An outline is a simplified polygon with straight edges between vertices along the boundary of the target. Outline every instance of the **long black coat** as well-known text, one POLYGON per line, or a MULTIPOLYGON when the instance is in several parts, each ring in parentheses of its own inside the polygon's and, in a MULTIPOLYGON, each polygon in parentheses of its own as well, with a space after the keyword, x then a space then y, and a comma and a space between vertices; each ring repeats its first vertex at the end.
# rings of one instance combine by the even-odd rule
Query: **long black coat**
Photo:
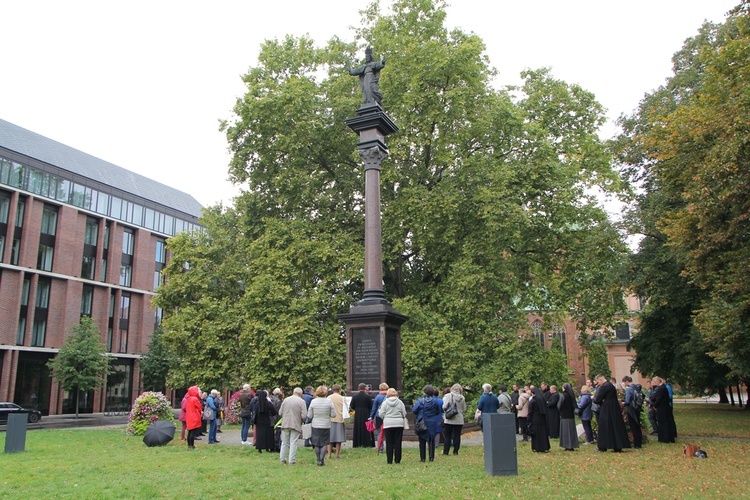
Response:
POLYGON ((529 425, 533 428, 532 439, 532 450, 536 452, 547 452, 550 448, 550 444, 547 429, 547 420, 546 415, 542 413, 539 407, 541 405, 546 405, 546 401, 535 396, 529 402, 529 412, 528 417, 529 425))
POLYGON ((617 394, 617 389, 608 381, 596 389, 596 394, 593 402, 600 405, 600 411, 598 421, 598 449, 603 450, 612 449, 616 451, 620 451, 625 448, 629 448, 630 444, 624 422, 617 394))
POLYGON ((651 405, 655 408, 656 412, 658 439, 659 442, 670 443, 675 443, 673 420, 673 412, 668 390, 665 385, 660 385, 654 391, 651 401, 651 405))
POLYGON ((351 398, 350 409, 355 412, 353 428, 353 447, 372 447, 374 444, 371 433, 366 430, 365 423, 369 417, 372 407, 373 399, 367 392, 360 391, 351 398))
POLYGON ((550 392, 550 396, 547 400, 547 424, 548 434, 550 438, 559 438, 560 424, 560 414, 557 406, 561 395, 557 392, 553 393, 550 392))

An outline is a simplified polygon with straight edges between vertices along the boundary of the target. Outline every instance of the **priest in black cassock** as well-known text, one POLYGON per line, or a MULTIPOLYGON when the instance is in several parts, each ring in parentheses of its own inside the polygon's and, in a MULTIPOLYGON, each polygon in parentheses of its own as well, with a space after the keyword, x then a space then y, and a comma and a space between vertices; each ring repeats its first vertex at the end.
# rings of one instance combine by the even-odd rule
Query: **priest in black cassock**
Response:
POLYGON ((354 411, 353 447, 374 447, 374 440, 371 432, 367 431, 366 426, 366 422, 368 419, 372 408, 373 400, 371 396, 365 391, 366 387, 364 383, 359 383, 358 388, 359 392, 352 397, 349 409, 354 411))
POLYGON ((616 452, 620 452, 625 448, 629 448, 630 444, 622 414, 616 387, 603 376, 599 375, 597 378, 598 385, 593 403, 600 404, 600 411, 598 421, 598 440, 597 438, 598 451, 605 451, 612 448, 616 452))
POLYGON ((549 391, 550 396, 546 401, 548 409, 547 414, 547 427, 549 438, 559 438, 560 428, 560 415, 559 411, 560 395, 557 391, 556 386, 552 385, 549 391))

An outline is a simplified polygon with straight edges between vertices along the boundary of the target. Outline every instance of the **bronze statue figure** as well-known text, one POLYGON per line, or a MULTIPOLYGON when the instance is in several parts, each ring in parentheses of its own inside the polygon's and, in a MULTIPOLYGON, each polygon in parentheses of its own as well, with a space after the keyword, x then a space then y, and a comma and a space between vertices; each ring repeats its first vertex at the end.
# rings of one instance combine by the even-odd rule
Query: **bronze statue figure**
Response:
POLYGON ((359 68, 349 70, 349 75, 359 75, 359 81, 363 96, 365 106, 373 103, 382 104, 382 95, 379 91, 378 87, 380 70, 385 66, 385 57, 379 62, 374 61, 371 47, 367 47, 365 63, 359 68))

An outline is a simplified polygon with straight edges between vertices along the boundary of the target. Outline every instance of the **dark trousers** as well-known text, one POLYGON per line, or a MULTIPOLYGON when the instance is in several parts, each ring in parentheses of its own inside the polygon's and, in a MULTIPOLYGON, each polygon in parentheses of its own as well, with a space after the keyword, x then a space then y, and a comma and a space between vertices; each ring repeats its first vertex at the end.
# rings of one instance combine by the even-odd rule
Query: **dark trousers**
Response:
POLYGON ((425 462, 427 451, 429 449, 429 460, 434 462, 435 454, 435 442, 434 437, 430 439, 426 440, 420 437, 419 440, 420 460, 425 462))
POLYGON ((194 428, 196 429, 192 429, 188 430, 187 441, 188 447, 190 448, 194 448, 195 438, 200 432, 200 428, 194 428))
MULTIPOLYGON (((402 451, 403 427, 391 427, 383 430, 385 439, 387 463, 389 464, 393 463, 394 459, 397 464, 401 462, 402 451)), ((434 448, 434 440, 433 442, 433 450, 434 448)))
POLYGON ((591 424, 591 420, 583 420, 581 421, 585 434, 587 443, 593 443, 594 441, 593 432, 591 424))
POLYGON ((627 416, 629 425, 633 436, 633 448, 640 448, 642 445, 642 432, 640 420, 640 411, 636 410, 632 408, 628 407, 626 411, 627 416))
POLYGON ((461 443, 461 439, 462 425, 455 425, 446 423, 444 426, 444 434, 445 438, 444 445, 443 454, 447 455, 449 452, 452 443, 454 449, 452 453, 457 454, 460 448, 461 443))
POLYGON ((648 410, 648 418, 652 428, 653 433, 658 433, 658 423, 656 417, 656 411, 655 409, 650 407, 648 410))
POLYGON ((529 436, 527 432, 528 418, 529 417, 518 417, 519 426, 521 435, 523 436, 523 441, 528 441, 530 437, 529 436))

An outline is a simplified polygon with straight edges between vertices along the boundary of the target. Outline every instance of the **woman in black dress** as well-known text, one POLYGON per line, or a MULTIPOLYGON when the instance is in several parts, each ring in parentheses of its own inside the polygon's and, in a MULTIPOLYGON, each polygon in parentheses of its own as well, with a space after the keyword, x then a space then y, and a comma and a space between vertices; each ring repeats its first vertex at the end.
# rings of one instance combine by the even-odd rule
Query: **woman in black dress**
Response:
POLYGON ((274 421, 273 417, 277 414, 276 410, 272 402, 268 400, 268 396, 266 390, 260 390, 257 394, 254 405, 255 419, 255 427, 254 431, 255 441, 255 446, 260 454, 264 450, 269 452, 273 452, 275 447, 274 425, 274 421))
POLYGON ((353 447, 374 447, 374 442, 372 433, 367 430, 365 426, 371 412, 373 399, 365 390, 366 386, 363 382, 358 385, 359 392, 351 398, 350 409, 354 411, 353 438, 353 447))
POLYGON ((574 409, 576 405, 576 397, 569 382, 563 385, 563 391, 561 395, 563 399, 560 408, 560 438, 559 445, 568 451, 571 451, 579 447, 578 435, 576 429, 574 409))
POLYGON ((550 443, 547 430, 547 405, 540 389, 535 387, 532 389, 533 395, 529 402, 529 413, 528 418, 531 437, 531 447, 533 452, 548 452, 550 449, 550 443))

